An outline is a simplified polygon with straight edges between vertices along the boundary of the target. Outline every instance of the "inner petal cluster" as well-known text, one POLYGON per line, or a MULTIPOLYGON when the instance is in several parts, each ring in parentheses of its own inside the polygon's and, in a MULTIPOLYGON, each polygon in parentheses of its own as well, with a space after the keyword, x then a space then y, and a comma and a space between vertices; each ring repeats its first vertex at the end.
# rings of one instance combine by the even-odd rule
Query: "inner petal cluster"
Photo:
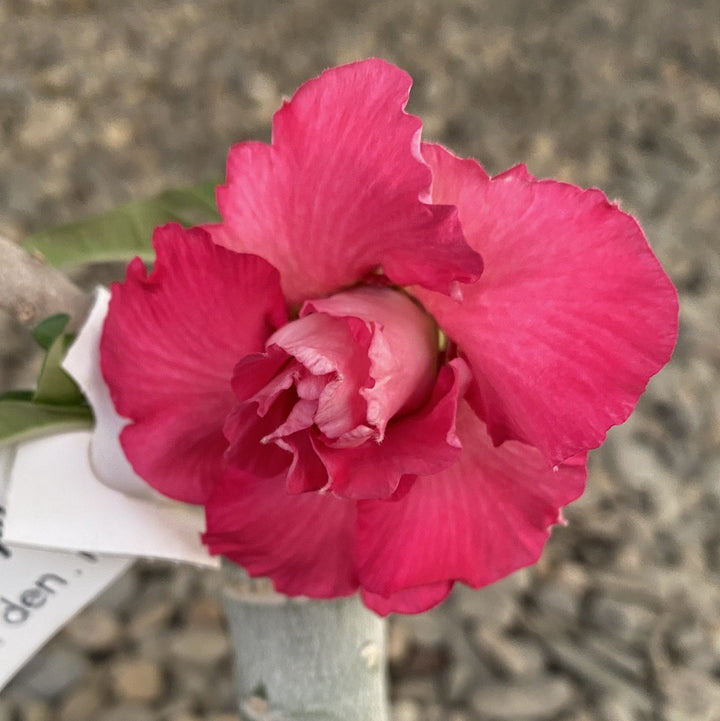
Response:
POLYGON ((286 451, 288 490, 297 492, 324 489, 339 492, 334 473, 338 448, 375 451, 385 440, 388 429, 429 402, 437 373, 437 330, 431 317, 402 291, 380 286, 363 286, 303 304, 299 318, 283 326, 268 338, 265 352, 248 355, 237 364, 232 385, 239 403, 226 424, 225 432, 231 444, 227 459, 231 465, 260 473, 262 465, 246 452, 251 441, 286 451))

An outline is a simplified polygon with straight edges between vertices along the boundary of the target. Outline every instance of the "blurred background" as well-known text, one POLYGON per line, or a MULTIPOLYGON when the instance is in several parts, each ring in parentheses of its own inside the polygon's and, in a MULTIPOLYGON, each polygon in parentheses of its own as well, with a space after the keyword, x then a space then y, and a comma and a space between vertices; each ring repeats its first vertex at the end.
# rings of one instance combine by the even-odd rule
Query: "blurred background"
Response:
MULTIPOLYGON (((222 176, 228 147, 241 139, 269 139, 272 112, 301 82, 330 66, 369 56, 381 56, 410 71, 415 83, 408 109, 424 119, 424 137, 476 158, 493 174, 523 161, 533 174, 600 188, 638 218, 681 296, 681 334, 673 362, 652 381, 635 414, 592 457, 588 492, 567 510, 568 526, 556 529, 540 563, 478 593, 459 587, 446 604, 428 614, 391 620, 390 650, 394 721, 717 721, 720 717, 720 291, 720 19, 716 0, 574 0, 296 0, 127 0, 1 0, 0 16, 0 234, 19 240, 31 231, 100 211, 171 187, 222 176)), ((234 721, 232 670, 215 577, 186 567, 141 563, 59 634, 0 695, 0 721, 234 721)), ((27 385, 35 375, 26 333, 0 315, 0 389, 27 385)), ((83 284, 113 277, 115 267, 76 277, 83 284)))

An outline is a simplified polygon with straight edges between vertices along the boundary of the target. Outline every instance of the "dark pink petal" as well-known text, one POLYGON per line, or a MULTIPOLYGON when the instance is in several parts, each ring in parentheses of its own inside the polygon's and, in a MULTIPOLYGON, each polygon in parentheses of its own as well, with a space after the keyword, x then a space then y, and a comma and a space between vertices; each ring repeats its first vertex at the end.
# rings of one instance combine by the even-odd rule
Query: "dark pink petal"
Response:
POLYGON ((582 493, 585 477, 584 457, 577 457, 553 470, 535 448, 510 440, 495 448, 482 423, 464 401, 458 408, 457 432, 464 449, 458 463, 435 475, 419 477, 395 500, 358 502, 358 528, 356 551, 362 588, 386 597, 398 592, 455 580, 477 587, 483 586, 537 560, 550 533, 550 527, 560 519, 560 509, 582 493))
POLYGON ((419 287, 415 292, 470 363, 475 378, 472 403, 486 422, 495 443, 514 438, 538 447, 554 463, 601 443, 609 426, 625 421, 650 379, 669 359, 676 339, 678 306, 675 290, 652 253, 637 222, 608 201, 601 192, 552 181, 534 181, 522 166, 491 179, 475 161, 458 159, 439 146, 423 145, 423 153, 434 171, 433 200, 457 204, 468 242, 484 256, 485 270, 477 284, 462 286, 462 304, 419 287))
POLYGON ((441 369, 431 399, 421 411, 396 420, 388 426, 386 435, 382 442, 371 440, 355 448, 334 448, 316 440, 315 447, 325 466, 331 479, 329 488, 338 495, 353 499, 387 498, 395 492, 403 476, 434 474, 456 462, 461 452, 461 446, 455 431, 455 421, 458 403, 464 394, 470 377, 466 364, 460 359, 456 359, 441 369))
POLYGON ((213 491, 206 505, 207 529, 204 540, 212 553, 220 553, 244 567, 251 576, 266 576, 272 579, 277 590, 290 595, 304 595, 316 598, 331 598, 352 594, 359 587, 352 555, 352 545, 356 516, 355 504, 326 494, 311 493, 288 494, 283 476, 272 479, 257 479, 230 468, 222 481, 213 491))
POLYGON ((292 459, 289 453, 273 444, 264 443, 263 439, 272 433, 283 421, 292 408, 292 398, 284 398, 264 415, 258 415, 257 403, 249 402, 236 405, 226 418, 223 428, 225 442, 225 462, 252 475, 265 478, 273 477, 290 466, 292 459))
POLYGON ((274 116, 272 146, 250 141, 233 147, 228 159, 226 184, 218 189, 218 203, 225 224, 208 227, 216 242, 238 251, 259 254, 280 270, 284 293, 291 303, 325 295, 356 282, 379 267, 395 282, 403 285, 416 283, 445 293, 454 281, 470 282, 478 277, 483 267, 479 256, 465 244, 455 208, 428 204, 431 172, 420 156, 419 142, 421 120, 404 112, 411 83, 409 75, 381 60, 372 59, 329 70, 305 84, 274 116))
POLYGON ((449 594, 453 586, 453 582, 442 582, 403 590, 392 594, 387 598, 361 588, 361 597, 366 606, 381 616, 385 616, 391 613, 415 614, 426 611, 442 602, 449 594))
POLYGON ((222 433, 223 422, 236 401, 230 383, 235 364, 243 355, 262 350, 268 337, 286 318, 277 271, 260 257, 238 254, 215 245, 204 231, 172 224, 155 230, 154 243, 157 256, 153 272, 149 276, 139 258, 130 263, 125 283, 114 284, 101 344, 101 368, 118 413, 134 422, 121 433, 123 448, 137 473, 163 494, 187 502, 202 502, 221 472, 222 453, 227 444, 222 433))

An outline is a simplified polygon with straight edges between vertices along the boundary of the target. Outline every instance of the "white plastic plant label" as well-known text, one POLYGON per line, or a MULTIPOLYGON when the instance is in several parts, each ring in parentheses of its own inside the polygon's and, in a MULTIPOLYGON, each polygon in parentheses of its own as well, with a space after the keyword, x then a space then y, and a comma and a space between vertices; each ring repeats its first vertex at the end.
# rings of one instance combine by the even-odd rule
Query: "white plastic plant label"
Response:
POLYGON ((109 584, 121 575, 131 566, 132 560, 121 556, 100 556, 87 553, 63 553, 18 547, 7 542, 2 531, 7 518, 5 502, 8 478, 13 456, 13 448, 0 449, 0 690, 22 667, 63 625, 86 605, 109 584))
POLYGON ((10 474, 5 523, 5 538, 15 544, 48 549, 97 553, 174 560, 209 566, 218 566, 218 559, 210 556, 199 538, 205 526, 202 509, 155 497, 141 498, 118 491, 101 483, 93 472, 89 456, 90 431, 76 431, 19 444, 10 474))
POLYGON ((199 539, 204 527, 203 508, 172 501, 162 496, 135 474, 120 445, 119 434, 128 421, 116 414, 100 369, 99 345, 110 296, 106 288, 96 289, 95 305, 63 362, 63 367, 79 384, 94 411, 96 422, 94 432, 78 431, 56 435, 20 444, 11 473, 4 537, 15 544, 48 549, 90 552, 172 560, 219 568, 219 559, 210 555, 199 539))

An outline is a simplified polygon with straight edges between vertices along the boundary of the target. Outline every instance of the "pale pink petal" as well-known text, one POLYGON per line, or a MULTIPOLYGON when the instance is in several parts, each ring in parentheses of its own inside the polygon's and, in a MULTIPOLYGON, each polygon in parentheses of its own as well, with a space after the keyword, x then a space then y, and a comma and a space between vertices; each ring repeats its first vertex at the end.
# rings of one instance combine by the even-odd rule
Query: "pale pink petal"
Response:
POLYGON ((470 363, 475 378, 472 403, 485 420, 496 444, 510 437, 538 447, 554 463, 601 443, 609 426, 625 421, 652 375, 668 361, 676 339, 678 310, 675 290, 652 253, 637 222, 608 201, 603 193, 553 181, 534 181, 521 166, 491 180, 475 161, 458 159, 439 146, 423 145, 423 152, 434 172, 433 200, 457 204, 468 242, 484 256, 485 270, 477 284, 461 286, 462 304, 419 287, 414 291, 470 363))
POLYGON ((396 284, 417 283, 445 293, 454 281, 472 282, 482 271, 482 260, 464 241, 455 208, 425 203, 428 199, 432 173, 421 158, 419 146, 420 120, 404 112, 412 79, 405 72, 381 60, 372 59, 329 70, 305 84, 274 116, 272 146, 250 141, 233 147, 228 159, 226 184, 218 189, 218 204, 225 223, 208 227, 216 242, 238 251, 259 254, 280 270, 283 290, 291 303, 322 296, 354 283, 380 267, 396 284))
POLYGON ((331 437, 338 437, 363 423, 367 415, 367 404, 360 392, 371 382, 368 351, 373 333, 366 323, 356 318, 335 318, 323 313, 313 313, 286 325, 278 330, 268 341, 268 349, 278 347, 301 363, 309 373, 327 378, 319 398, 315 422, 322 432, 331 437))
POLYGON ((441 369, 431 399, 421 411, 399 418, 388 426, 385 438, 380 443, 372 439, 355 448, 333 448, 316 438, 315 447, 327 470, 331 480, 329 489, 340 496, 354 499, 387 498, 395 492, 403 476, 419 474, 434 474, 456 462, 462 450, 456 434, 455 421, 458 404, 464 393, 469 380, 469 372, 463 360, 456 359, 441 369))
MULTIPOLYGON (((370 361, 369 374, 374 382, 366 388, 360 388, 360 394, 367 402, 367 423, 377 430, 378 439, 382 440, 387 422, 397 414, 414 410, 426 402, 432 388, 437 368, 437 328, 431 317, 404 293, 379 286, 363 286, 322 299, 310 301, 304 305, 300 315, 319 312, 335 317, 353 317, 367 322, 373 330, 367 353, 370 361)), ((331 438, 340 435, 327 433, 331 438)))
POLYGON ((358 531, 356 546, 361 586, 385 597, 400 591, 457 580, 475 587, 483 586, 537 560, 550 533, 550 527, 560 519, 560 509, 582 493, 585 477, 584 457, 573 458, 554 471, 536 449, 514 440, 495 448, 482 423, 464 401, 458 408, 457 430, 464 451, 457 463, 436 475, 419 477, 401 490, 396 501, 358 501, 358 531))
POLYGON ((356 515, 355 504, 326 494, 309 493, 291 494, 286 491, 284 476, 261 480, 230 468, 222 481, 214 490, 206 504, 207 529, 204 540, 212 553, 221 553, 245 568, 251 576, 266 576, 272 579, 277 590, 290 595, 304 595, 316 598, 331 598, 352 594, 358 586, 352 546, 356 515))
POLYGON ((286 318, 276 270, 260 257, 238 254, 215 245, 203 230, 186 230, 175 224, 156 229, 154 243, 157 257, 153 272, 148 276, 143 264, 138 258, 129 265, 126 282, 112 286, 112 296, 101 343, 101 367, 117 412, 133 421, 122 433, 123 448, 136 472, 161 493, 185 502, 202 502, 221 472, 222 452, 227 445, 222 432, 224 420, 236 401, 229 381, 238 358, 263 349, 266 339, 286 318))

